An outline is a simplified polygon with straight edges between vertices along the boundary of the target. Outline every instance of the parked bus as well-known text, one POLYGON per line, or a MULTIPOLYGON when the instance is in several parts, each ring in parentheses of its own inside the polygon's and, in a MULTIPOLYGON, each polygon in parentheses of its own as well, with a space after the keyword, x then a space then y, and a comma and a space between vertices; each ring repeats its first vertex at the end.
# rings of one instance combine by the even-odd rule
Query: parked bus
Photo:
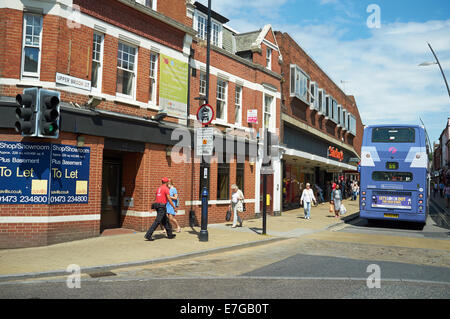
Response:
POLYGON ((430 188, 429 177, 429 161, 428 157, 429 147, 425 131, 422 126, 406 125, 376 125, 365 127, 363 137, 360 168, 360 217, 370 220, 399 220, 416 222, 425 225, 428 212, 428 201, 430 188))

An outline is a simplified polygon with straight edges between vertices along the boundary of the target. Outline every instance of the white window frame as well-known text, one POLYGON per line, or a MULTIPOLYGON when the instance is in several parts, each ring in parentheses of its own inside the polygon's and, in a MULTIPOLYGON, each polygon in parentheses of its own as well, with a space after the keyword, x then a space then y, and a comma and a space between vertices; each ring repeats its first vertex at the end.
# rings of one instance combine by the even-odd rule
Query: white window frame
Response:
MULTIPOLYGON (((151 97, 149 93, 149 103, 155 105, 155 107, 157 103, 156 100, 157 96, 158 78, 158 68, 159 54, 155 52, 150 52, 150 60, 149 81, 150 81, 149 86, 152 86, 153 86, 152 91, 152 95, 151 97), (152 81, 153 79, 154 83, 152 85, 152 81), (152 70, 152 64, 154 69, 152 70), (152 71, 153 71, 153 75, 152 76, 152 71), (154 60, 151 59, 154 58, 154 60)), ((149 91, 150 91, 150 87, 149 87, 149 91)))
MULTIPOLYGON (((134 45, 127 42, 121 41, 119 41, 119 45, 121 44, 135 49, 134 67, 133 69, 132 90, 131 95, 124 94, 119 92, 117 92, 117 77, 116 80, 116 96, 128 99, 132 99, 135 100, 136 94, 137 71, 138 53, 138 47, 134 45)), ((118 68, 127 72, 131 72, 130 70, 120 67, 116 64, 116 75, 117 73, 118 68)), ((119 47, 118 45, 117 52, 119 51, 119 47)))
POLYGON ((201 71, 199 73, 199 95, 204 96, 206 96, 206 73, 205 73, 201 71))
POLYGON ((332 118, 333 122, 338 123, 337 118, 338 120, 338 107, 337 102, 332 96, 332 118))
MULTIPOLYGON (((194 16, 193 23, 193 27, 197 32, 196 36, 201 39, 207 41, 207 22, 208 20, 206 15, 196 10, 194 16), (199 24, 201 22, 202 26, 203 27, 199 28, 199 24)), ((211 36, 210 43, 218 47, 222 47, 223 40, 222 42, 223 27, 221 23, 211 18, 211 36), (214 34, 217 29, 217 35, 214 34), (217 41, 214 41, 216 37, 217 41)))
POLYGON ((94 44, 94 38, 95 36, 99 36, 101 40, 100 45, 99 59, 98 61, 93 58, 95 57, 92 57, 91 66, 91 92, 97 93, 101 93, 102 89, 102 83, 103 65, 104 45, 104 34, 103 34, 99 32, 94 32, 93 35, 93 47, 92 54, 94 54, 94 49, 95 51, 94 44), (97 81, 97 85, 94 87, 92 84, 92 75, 93 63, 94 61, 99 63, 100 65, 99 69, 98 70, 97 81))
POLYGON ((310 96, 309 102, 310 100, 310 105, 311 107, 311 103, 314 109, 319 110, 319 104, 318 106, 319 101, 318 96, 318 89, 317 82, 311 81, 310 84, 310 88, 309 92, 310 96))
POLYGON ((228 85, 228 81, 220 78, 217 79, 216 92, 216 119, 217 121, 227 123, 227 109, 228 85), (217 111, 217 101, 219 101, 223 102, 223 117, 219 117, 219 115, 217 111), (219 89, 220 83, 224 83, 223 91, 220 87, 219 89), (218 96, 220 95, 224 95, 222 97, 218 96))
POLYGON ((145 6, 150 8, 155 11, 157 10, 157 0, 150 0, 152 1, 152 5, 150 6, 147 5, 147 1, 149 0, 137 0, 135 1, 145 6))
POLYGON ((294 64, 290 64, 290 97, 296 97, 304 102, 309 105, 308 100, 308 83, 309 77, 301 68, 294 64), (295 87, 292 87, 293 83, 295 87), (293 82, 294 79, 294 83, 293 82))
POLYGON ((330 95, 328 94, 326 94, 325 97, 325 107, 324 112, 326 120, 327 119, 331 119, 332 117, 332 113, 331 109, 332 109, 331 103, 332 99, 330 95))
POLYGON ((266 68, 270 70, 273 68, 271 68, 272 64, 272 49, 268 47, 267 49, 266 47, 266 68))
POLYGON ((339 103, 337 106, 337 119, 336 117, 337 126, 339 127, 341 126, 342 116, 342 107, 339 103))
POLYGON ((347 124, 347 111, 344 109, 343 108, 342 125, 343 129, 346 130, 348 129, 347 124))
POLYGON ((241 85, 236 85, 235 88, 235 124, 242 125, 242 106, 243 90, 243 86, 241 85), (238 120, 236 121, 236 109, 240 110, 239 111, 237 114, 238 114, 238 120), (239 95, 238 93, 239 91, 239 95))
POLYGON ((269 131, 275 133, 275 121, 274 116, 275 114, 274 109, 275 109, 276 97, 272 94, 270 94, 265 92, 263 93, 262 114, 262 126, 263 130, 267 128, 268 130, 269 131), (271 103, 269 107, 269 111, 267 113, 266 108, 266 96, 270 97, 272 98, 271 103), (266 127, 265 120, 265 115, 268 114, 269 116, 269 123, 268 127, 266 127))
POLYGON ((41 58, 42 56, 42 47, 43 25, 43 16, 39 14, 29 13, 24 13, 23 18, 23 26, 22 49, 21 73, 21 77, 30 77, 40 79, 41 58), (40 18, 40 22, 41 28, 39 36, 39 46, 26 44, 26 16, 32 16, 40 18), (29 47, 38 48, 39 52, 38 63, 36 72, 25 72, 25 47, 29 47))

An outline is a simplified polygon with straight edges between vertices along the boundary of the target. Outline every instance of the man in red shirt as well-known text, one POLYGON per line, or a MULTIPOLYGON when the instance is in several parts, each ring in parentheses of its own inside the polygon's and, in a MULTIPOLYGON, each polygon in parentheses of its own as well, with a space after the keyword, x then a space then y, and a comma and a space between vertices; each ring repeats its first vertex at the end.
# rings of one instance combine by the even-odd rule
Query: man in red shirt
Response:
POLYGON ((153 241, 154 239, 152 235, 154 231, 158 226, 159 224, 163 224, 164 228, 166 229, 168 238, 171 239, 177 236, 172 233, 172 228, 168 218, 166 214, 166 205, 168 201, 175 209, 175 206, 170 197, 170 192, 167 186, 169 179, 165 177, 162 180, 162 185, 157 189, 155 203, 151 206, 157 210, 157 214, 156 218, 154 222, 147 232, 145 238, 150 241, 153 241))

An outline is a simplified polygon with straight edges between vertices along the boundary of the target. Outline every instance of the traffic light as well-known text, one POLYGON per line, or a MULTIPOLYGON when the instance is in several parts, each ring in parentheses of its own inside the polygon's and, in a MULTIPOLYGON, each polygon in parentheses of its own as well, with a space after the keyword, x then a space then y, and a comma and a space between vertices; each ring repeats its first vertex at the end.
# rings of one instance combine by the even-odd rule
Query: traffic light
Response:
POLYGON ((60 110, 60 94, 58 91, 54 91, 41 89, 39 91, 39 105, 38 128, 38 136, 48 138, 58 138, 59 134, 60 110))
POLYGON ((16 115, 15 130, 23 136, 36 136, 37 132, 36 127, 36 116, 38 108, 38 99, 37 101, 38 89, 36 88, 27 88, 29 89, 24 89, 23 94, 17 94, 16 99, 17 104, 16 109, 16 115))

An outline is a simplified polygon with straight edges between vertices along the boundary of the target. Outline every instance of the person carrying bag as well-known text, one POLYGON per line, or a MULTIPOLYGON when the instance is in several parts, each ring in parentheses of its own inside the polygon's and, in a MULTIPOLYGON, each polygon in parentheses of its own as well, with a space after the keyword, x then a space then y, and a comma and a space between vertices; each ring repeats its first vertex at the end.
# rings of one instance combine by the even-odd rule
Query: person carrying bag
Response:
POLYGON ((232 228, 233 228, 237 227, 237 223, 239 219, 240 228, 241 226, 242 228, 242 220, 240 216, 237 214, 244 211, 244 204, 243 206, 244 197, 242 191, 238 188, 236 184, 231 185, 232 192, 231 205, 230 204, 229 209, 233 211, 234 214, 233 219, 233 223, 232 228))

